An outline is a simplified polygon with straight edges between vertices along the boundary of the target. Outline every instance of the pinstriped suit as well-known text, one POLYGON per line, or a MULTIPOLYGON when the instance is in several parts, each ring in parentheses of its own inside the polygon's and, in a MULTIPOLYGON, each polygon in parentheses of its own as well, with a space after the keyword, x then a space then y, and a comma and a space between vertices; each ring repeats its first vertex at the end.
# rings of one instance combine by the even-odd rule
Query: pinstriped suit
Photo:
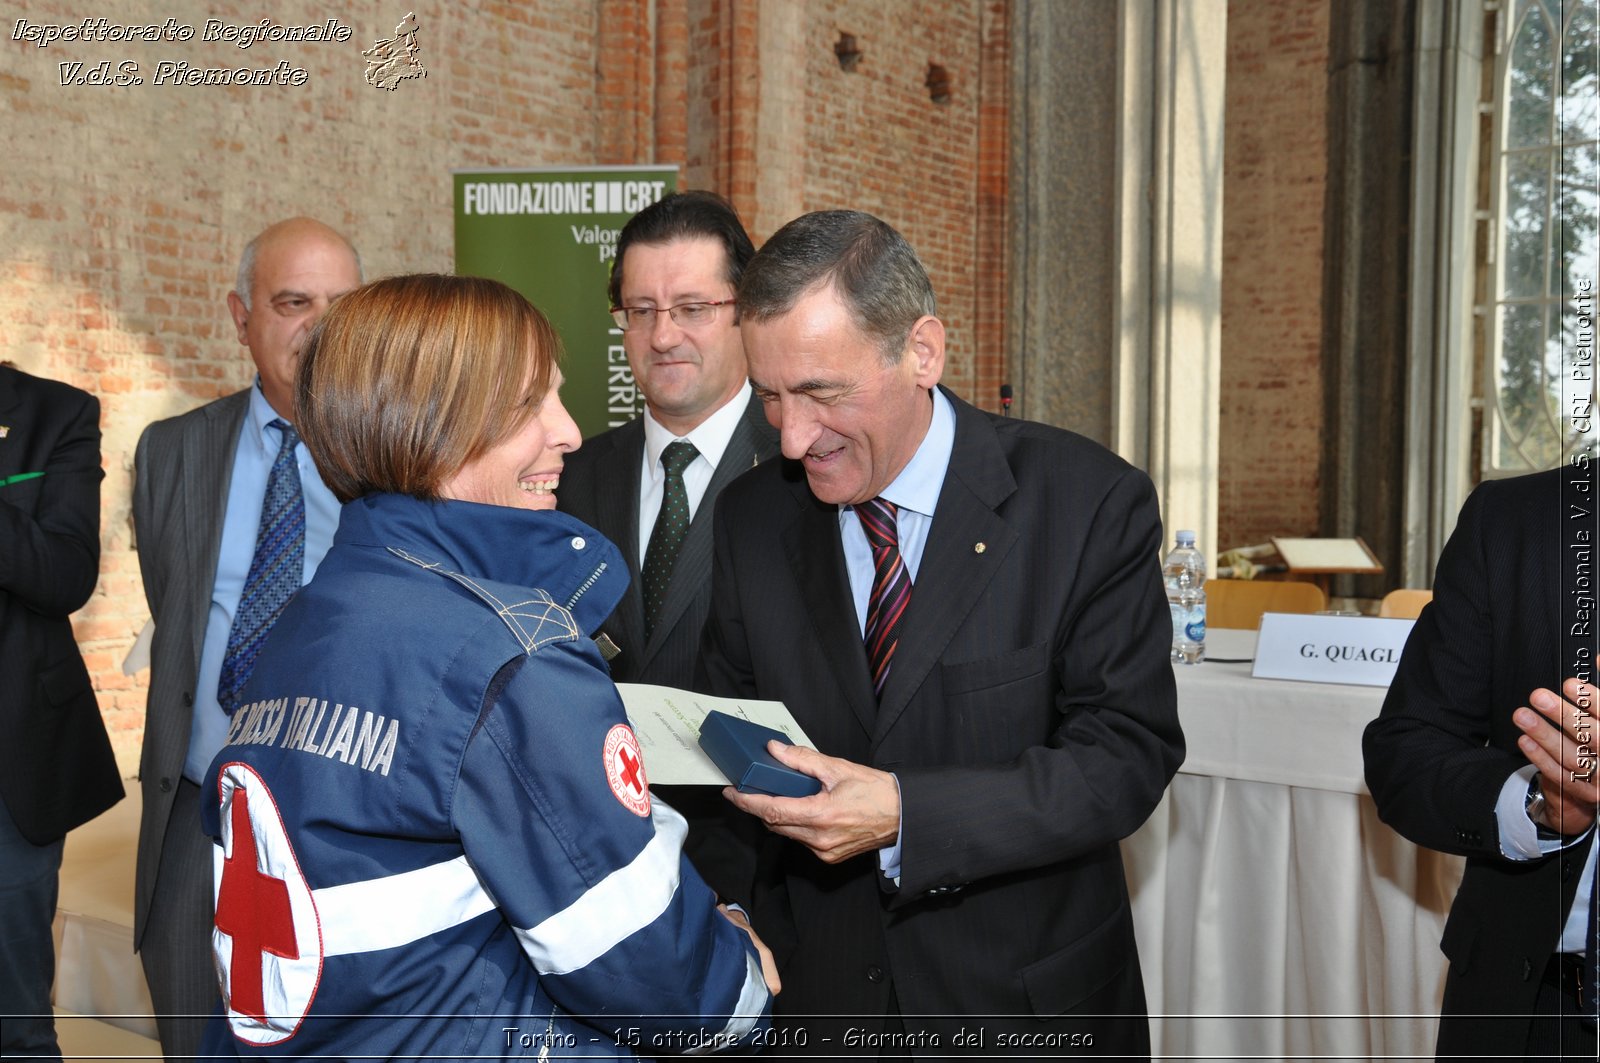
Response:
POLYGON ((1363 738, 1366 778, 1381 819, 1417 845, 1466 856, 1466 868, 1440 943, 1449 961, 1437 1048, 1438 1056, 1518 1057, 1526 1053, 1543 972, 1559 942, 1595 835, 1538 861, 1510 861, 1501 853, 1496 801, 1509 776, 1527 764, 1511 714, 1540 686, 1558 691, 1579 660, 1594 662, 1591 549, 1572 549, 1580 532, 1592 544, 1596 527, 1594 467, 1588 465, 1481 483, 1469 496, 1436 566, 1434 597, 1414 625, 1379 717, 1367 726, 1363 738))
POLYGON ((674 565, 668 595, 652 639, 645 643, 643 601, 640 579, 642 560, 638 555, 640 478, 645 438, 641 417, 585 441, 581 448, 566 459, 558 495, 558 507, 597 529, 621 549, 633 578, 627 593, 601 629, 623 651, 610 662, 614 681, 648 683, 688 688, 693 682, 701 632, 710 602, 713 514, 718 493, 741 474, 778 453, 777 433, 767 422, 759 402, 752 397, 708 485, 674 565))
POLYGON ((847 1026, 875 1032, 896 1006, 908 1032, 938 1034, 941 1051, 1008 1051, 994 1040, 1000 1032, 1094 1034, 1095 1054, 1148 1054, 1144 1000, 1117 840, 1131 834, 1155 807, 1184 753, 1169 659, 1170 624, 1158 573, 1159 521, 1154 493, 1147 477, 1087 439, 1046 426, 989 416, 951 396, 956 416, 954 447, 882 700, 875 699, 845 570, 836 507, 815 500, 798 465, 784 460, 751 472, 726 490, 717 514, 713 598, 702 660, 713 693, 784 700, 822 752, 898 774, 902 800, 902 878, 897 891, 882 879, 873 853, 830 867, 797 844, 769 834, 761 842, 751 899, 756 928, 778 956, 785 989, 776 1003, 788 1023, 807 1029, 811 1051, 836 1051, 847 1026), (951 1040, 980 1015, 990 1038, 981 1049, 951 1040))
MULTIPOLYGON (((212 903, 210 840, 198 829, 198 808, 175 807, 190 738, 195 685, 218 561, 235 452, 250 400, 248 389, 146 428, 137 446, 133 510, 141 572, 154 627, 150 684, 139 775, 143 800, 135 885, 135 948, 141 952, 157 1013, 208 1013, 219 996, 208 950, 212 903)), ((162 1044, 169 1057, 194 1052, 201 1027, 160 1019, 162 1044)))

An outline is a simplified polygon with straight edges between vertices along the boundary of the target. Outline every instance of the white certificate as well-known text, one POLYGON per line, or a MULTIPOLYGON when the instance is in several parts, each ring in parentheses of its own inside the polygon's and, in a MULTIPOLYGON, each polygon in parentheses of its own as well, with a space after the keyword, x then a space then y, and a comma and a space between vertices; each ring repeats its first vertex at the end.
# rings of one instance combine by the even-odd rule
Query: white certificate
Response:
POLYGON ((651 784, 725 786, 730 782, 697 744, 700 726, 708 712, 714 709, 783 732, 797 745, 814 746, 782 702, 716 697, 664 686, 624 683, 616 685, 643 752, 647 777, 651 784))

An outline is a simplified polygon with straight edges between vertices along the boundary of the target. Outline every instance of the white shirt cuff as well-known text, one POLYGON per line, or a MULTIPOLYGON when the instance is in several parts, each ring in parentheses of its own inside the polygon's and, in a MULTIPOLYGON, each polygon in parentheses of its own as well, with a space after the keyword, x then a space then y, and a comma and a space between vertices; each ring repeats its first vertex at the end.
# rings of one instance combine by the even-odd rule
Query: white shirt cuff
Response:
POLYGON ((1508 859, 1522 861, 1533 860, 1568 847, 1582 840, 1587 831, 1569 839, 1540 837, 1536 824, 1527 816, 1526 807, 1529 787, 1537 770, 1530 763, 1511 775, 1502 788, 1495 809, 1499 831, 1501 852, 1508 859))
MULTIPOLYGON (((881 874, 893 881, 897 888, 900 884, 903 830, 903 808, 894 844, 890 847, 880 849, 878 853, 881 874)), ((898 776, 890 773, 896 784, 898 797, 899 791, 898 776)))

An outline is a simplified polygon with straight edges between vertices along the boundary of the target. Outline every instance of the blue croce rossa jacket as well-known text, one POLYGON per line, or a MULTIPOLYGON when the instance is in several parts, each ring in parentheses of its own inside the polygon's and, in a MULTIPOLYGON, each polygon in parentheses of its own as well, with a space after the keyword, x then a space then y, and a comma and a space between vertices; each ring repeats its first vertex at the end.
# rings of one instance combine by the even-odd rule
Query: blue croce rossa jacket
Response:
POLYGON ((673 1053, 748 1044, 765 1030, 771 1004, 749 939, 715 910, 715 898, 681 854, 684 819, 649 796, 642 753, 590 634, 613 609, 629 579, 619 551, 593 529, 562 513, 379 495, 346 504, 333 545, 315 576, 285 608, 257 662, 223 749, 207 774, 203 826, 217 841, 215 953, 225 1006, 206 1036, 207 1053, 269 1056, 520 1057, 673 1053))

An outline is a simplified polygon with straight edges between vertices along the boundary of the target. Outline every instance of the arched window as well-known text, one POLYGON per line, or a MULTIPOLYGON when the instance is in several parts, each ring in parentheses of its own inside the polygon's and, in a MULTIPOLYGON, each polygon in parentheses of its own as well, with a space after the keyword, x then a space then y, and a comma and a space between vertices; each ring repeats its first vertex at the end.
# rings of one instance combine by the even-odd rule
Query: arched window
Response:
POLYGON ((1593 301, 1600 262, 1600 189, 1597 185, 1597 130, 1600 126, 1596 0, 1506 0, 1498 13, 1492 140, 1491 219, 1485 287, 1482 374, 1484 417, 1480 475, 1486 478, 1547 469, 1561 462, 1579 430, 1588 431, 1573 407, 1574 390, 1593 391, 1593 301), (1587 348, 1588 370, 1574 364, 1587 348))

